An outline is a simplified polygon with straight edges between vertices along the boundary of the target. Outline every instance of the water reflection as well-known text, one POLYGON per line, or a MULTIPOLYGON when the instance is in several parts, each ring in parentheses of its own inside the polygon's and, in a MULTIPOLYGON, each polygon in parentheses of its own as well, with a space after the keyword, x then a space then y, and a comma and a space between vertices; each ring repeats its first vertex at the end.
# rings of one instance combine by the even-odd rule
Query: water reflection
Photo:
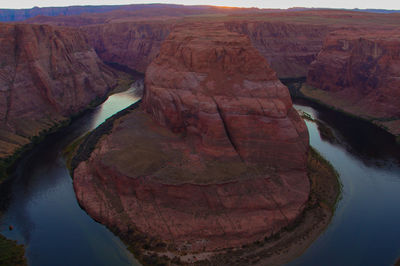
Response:
MULTIPOLYGON (((137 263, 120 240, 101 225, 92 220, 78 205, 74 193, 71 178, 60 155, 63 148, 74 139, 96 127, 111 115, 138 100, 142 84, 138 83, 129 91, 113 95, 101 106, 87 113, 67 128, 50 136, 22 161, 14 177, 7 188, 1 187, 2 198, 9 198, 6 210, 0 225, 0 233, 27 245, 28 262, 32 265, 131 265, 137 263), (15 227, 13 231, 7 230, 10 223, 15 227)), ((332 143, 322 139, 315 123, 307 121, 311 144, 334 165, 340 174, 343 185, 343 195, 331 224, 322 236, 299 258, 288 265, 390 265, 400 254, 400 182, 399 157, 400 149, 386 133, 365 123, 346 118, 328 110, 301 105, 294 106, 329 124, 340 142, 332 143)))
POLYGON ((379 166, 397 167, 400 163, 400 145, 396 144, 394 136, 368 122, 352 118, 311 102, 304 100, 297 100, 294 102, 306 112, 312 114, 313 116, 326 123, 335 130, 335 134, 339 139, 341 143, 340 146, 345 148, 351 153, 355 155, 369 165, 373 164, 379 166))
POLYGON ((339 173, 343 187, 343 195, 332 221, 325 233, 300 257, 288 265, 391 265, 400 254, 400 185, 399 148, 385 132, 353 119, 347 119, 327 110, 315 109, 311 107, 302 105, 295 105, 295 108, 303 110, 317 118, 322 120, 335 130, 335 134, 341 135, 341 141, 335 145, 321 138, 316 123, 308 121, 306 123, 310 133, 310 142, 323 156, 329 160, 339 173))
POLYGON ((102 225, 92 220, 79 206, 76 200, 73 188, 72 181, 61 154, 64 147, 76 138, 95 128, 113 114, 127 107, 140 99, 143 87, 142 81, 138 81, 127 91, 112 95, 100 106, 74 121, 72 125, 61 131, 51 135, 24 159, 20 164, 12 181, 6 184, 8 195, 2 194, 2 198, 8 198, 6 209, 2 218, 0 227, 1 233, 26 245, 27 257, 30 265, 133 265, 138 264, 121 241, 102 225), (14 225, 14 231, 8 231, 8 225, 14 225))

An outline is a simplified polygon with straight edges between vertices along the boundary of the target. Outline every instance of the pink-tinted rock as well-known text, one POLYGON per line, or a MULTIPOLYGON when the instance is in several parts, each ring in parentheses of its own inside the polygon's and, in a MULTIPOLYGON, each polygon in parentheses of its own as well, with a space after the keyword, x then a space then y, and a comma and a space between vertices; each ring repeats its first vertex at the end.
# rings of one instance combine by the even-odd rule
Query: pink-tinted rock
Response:
POLYGON ((400 70, 400 32, 396 30, 383 30, 379 31, 373 30, 366 31, 362 30, 353 30, 351 31, 338 31, 331 34, 326 39, 322 50, 315 61, 311 65, 307 80, 308 84, 325 92, 326 97, 319 99, 322 101, 356 115, 372 120, 394 134, 400 134, 400 84, 399 74, 400 70))
POLYGON ((93 100, 104 97, 112 87, 116 85, 117 74, 101 62, 94 51, 87 43, 84 36, 78 30, 63 28, 58 28, 42 25, 14 24, 0 24, 0 157, 12 154, 18 148, 41 131, 51 128, 54 124, 85 109, 93 100))
POLYGON ((93 25, 82 27, 82 31, 85 32, 90 44, 96 51, 101 59, 106 62, 119 64, 134 70, 144 73, 147 67, 158 53, 162 42, 168 35, 173 24, 169 22, 166 23, 157 21, 155 22, 127 22, 113 23, 98 25, 93 25))
MULTIPOLYGON (((314 61, 318 53, 321 49, 325 36, 334 29, 333 26, 322 25, 307 23, 294 23, 290 21, 286 22, 273 22, 253 21, 236 21, 226 22, 225 25, 229 30, 248 35, 254 45, 268 61, 272 69, 277 72, 278 78, 293 78, 306 77, 309 65, 314 61)), ((282 13, 282 20, 286 19, 282 13)))
POLYGON ((118 231, 127 240, 133 232, 138 232, 148 239, 158 239, 179 251, 195 252, 212 251, 229 247, 238 247, 270 236, 293 222, 302 212, 308 199, 310 187, 306 171, 306 159, 308 148, 308 133, 304 123, 294 109, 287 88, 279 82, 266 61, 251 44, 247 36, 227 31, 223 24, 194 24, 176 27, 163 44, 159 55, 151 64, 146 72, 144 106, 115 120, 110 134, 104 135, 96 145, 88 160, 80 162, 74 172, 74 188, 80 204, 95 219, 118 231))
POLYGON ((227 31, 223 26, 201 25, 193 25, 192 27, 184 26, 176 29, 163 44, 159 55, 148 68, 146 73, 144 103, 145 108, 159 124, 169 128, 174 132, 182 132, 195 140, 199 151, 218 156, 238 156, 243 160, 250 163, 265 162, 272 167, 283 169, 304 169, 308 144, 308 134, 304 123, 293 109, 288 90, 277 78, 275 73, 268 65, 266 61, 252 45, 247 36, 227 31))

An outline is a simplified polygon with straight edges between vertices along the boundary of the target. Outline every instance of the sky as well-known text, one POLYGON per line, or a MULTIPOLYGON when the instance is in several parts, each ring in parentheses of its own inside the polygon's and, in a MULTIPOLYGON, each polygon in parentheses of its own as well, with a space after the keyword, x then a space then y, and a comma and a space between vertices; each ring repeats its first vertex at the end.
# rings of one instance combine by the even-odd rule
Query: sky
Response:
POLYGON ((400 0, 246 0, 193 0, 155 0, 151 1, 145 0, 138 1, 132 0, 34 0, 0 0, 0 8, 31 8, 34 6, 44 7, 49 6, 60 6, 83 5, 112 5, 129 4, 152 3, 169 3, 189 5, 212 5, 225 6, 248 7, 271 8, 307 7, 349 8, 358 8, 363 9, 367 8, 390 9, 396 9, 400 10, 400 0))

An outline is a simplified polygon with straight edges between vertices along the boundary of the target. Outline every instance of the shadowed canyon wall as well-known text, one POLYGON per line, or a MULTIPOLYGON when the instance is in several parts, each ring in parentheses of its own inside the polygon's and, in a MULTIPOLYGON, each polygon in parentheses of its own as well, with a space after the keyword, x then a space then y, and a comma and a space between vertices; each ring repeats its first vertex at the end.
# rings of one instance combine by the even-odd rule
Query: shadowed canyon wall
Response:
POLYGON ((309 89, 305 92, 310 96, 328 104, 361 117, 371 120, 375 123, 384 127, 390 132, 396 135, 400 134, 400 32, 391 30, 373 31, 356 30, 352 31, 340 31, 331 33, 325 41, 323 47, 316 60, 311 65, 307 79, 308 84, 323 91, 309 89))
POLYGON ((153 59, 157 56, 162 42, 168 35, 173 25, 168 23, 156 22, 124 22, 120 23, 115 23, 82 27, 82 31, 85 32, 90 44, 94 47, 100 58, 106 62, 119 64, 130 68, 139 72, 144 73, 147 67, 153 59))
POLYGON ((317 25, 297 24, 278 22, 228 22, 224 24, 229 30, 248 35, 254 45, 268 61, 273 69, 276 71, 279 78, 291 78, 306 77, 309 65, 314 61, 319 51, 321 50, 324 38, 334 28, 323 25, 317 25))
POLYGON ((105 97, 109 90, 116 85, 118 75, 108 67, 103 64, 95 52, 88 44, 84 36, 80 31, 75 29, 59 28, 43 25, 13 24, 0 24, 0 134, 0 157, 10 156, 16 149, 29 142, 32 137, 38 135, 41 131, 49 129, 72 115, 84 110, 92 101, 105 97))

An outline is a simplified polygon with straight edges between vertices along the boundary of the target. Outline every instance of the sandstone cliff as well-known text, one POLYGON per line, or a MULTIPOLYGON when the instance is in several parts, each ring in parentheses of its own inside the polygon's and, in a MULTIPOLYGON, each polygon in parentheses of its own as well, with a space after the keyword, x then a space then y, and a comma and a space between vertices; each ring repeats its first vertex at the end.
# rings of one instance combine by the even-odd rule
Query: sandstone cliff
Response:
POLYGON ((276 74, 267 64, 265 60, 251 44, 247 36, 227 31, 219 26, 199 26, 202 35, 197 36, 189 31, 196 31, 197 27, 190 28, 179 25, 164 43, 159 55, 147 69, 145 84, 144 106, 156 121, 176 132, 181 132, 197 138, 199 148, 209 153, 238 155, 244 161, 251 162, 259 160, 266 161, 273 166, 287 169, 304 167, 308 135, 303 123, 294 110, 287 88, 277 80, 276 74))
POLYGON ((224 23, 229 30, 248 35, 253 44, 268 61, 273 69, 276 71, 279 78, 291 78, 306 77, 309 65, 314 61, 319 51, 321 50, 324 38, 333 28, 332 26, 322 25, 305 24, 278 22, 247 21, 237 22, 233 21, 224 23))
MULTIPOLYGON (((306 77, 308 68, 322 47, 324 38, 333 28, 323 25, 308 25, 274 22, 260 22, 233 21, 224 23, 228 30, 248 35, 253 44, 268 61, 273 69, 277 72, 279 78, 291 78, 306 77)), ((147 67, 159 52, 162 41, 166 38, 176 22, 172 20, 167 21, 129 22, 116 22, 82 27, 82 30, 86 33, 91 44, 102 59, 107 62, 117 63, 128 67, 134 70, 144 73, 147 67)))
POLYGON ((101 59, 106 62, 119 64, 140 72, 144 73, 147 67, 159 52, 161 43, 168 35, 172 27, 172 23, 167 23, 157 21, 153 22, 126 22, 97 25, 82 27, 82 31, 85 32, 90 44, 94 48, 101 59))
POLYGON ((137 244, 144 240, 148 249, 164 250, 165 245, 174 254, 185 252, 215 251, 222 248, 236 247, 268 237, 290 224, 301 214, 308 199, 310 187, 306 171, 306 163, 308 147, 308 133, 304 122, 293 108, 287 88, 277 80, 276 74, 253 46, 247 36, 227 31, 223 24, 193 24, 176 27, 163 44, 158 57, 151 63, 146 72, 145 89, 143 108, 132 111, 93 133, 86 143, 93 143, 93 137, 99 140, 92 151, 86 150, 90 145, 82 145, 79 152, 89 159, 80 162, 74 172, 74 188, 80 204, 92 217, 116 231, 125 239, 137 244), (103 131, 107 135, 94 137, 103 131))
POLYGON ((400 132, 400 32, 391 30, 374 31, 355 30, 351 31, 338 31, 331 34, 326 39, 322 50, 315 61, 311 65, 307 80, 308 84, 321 90, 303 89, 306 95, 320 100, 323 102, 358 116, 371 120, 375 123, 382 126, 392 133, 398 135, 400 132))
POLYGON ((47 130, 71 115, 83 110, 94 100, 104 97, 112 87, 116 85, 117 74, 101 62, 94 51, 87 43, 84 36, 77 30, 40 25, 12 24, 0 24, 0 153, 0 157, 10 156, 16 149, 29 142, 31 138, 42 131, 47 130))

